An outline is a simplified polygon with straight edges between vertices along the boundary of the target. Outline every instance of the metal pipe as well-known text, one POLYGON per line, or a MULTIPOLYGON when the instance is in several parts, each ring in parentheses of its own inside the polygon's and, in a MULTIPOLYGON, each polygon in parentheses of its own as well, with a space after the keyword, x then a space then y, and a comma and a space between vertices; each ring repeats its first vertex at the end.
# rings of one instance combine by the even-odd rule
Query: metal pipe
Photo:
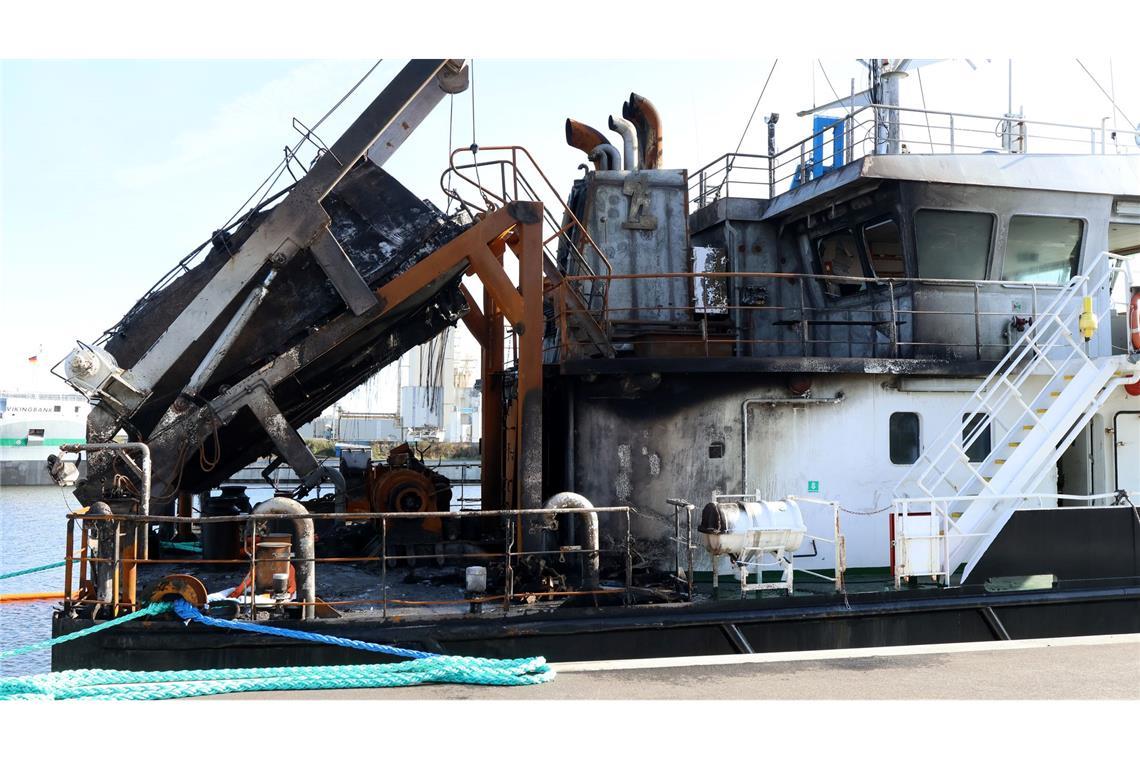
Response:
MULTIPOLYGON (((109 442, 105 443, 65 444, 60 446, 61 452, 76 453, 83 451, 114 451, 141 478, 141 490, 139 511, 144 518, 149 516, 151 488, 152 465, 149 445, 139 442, 109 442), (124 454, 128 451, 139 451, 143 457, 141 467, 124 454)), ((149 559, 149 526, 144 520, 143 531, 144 538, 141 555, 142 559, 149 559)))
POLYGON ((142 464, 140 469, 132 460, 123 457, 124 461, 139 473, 142 481, 142 489, 140 499, 140 513, 144 516, 149 515, 149 510, 151 490, 151 458, 149 445, 139 442, 109 442, 105 443, 66 444, 60 446, 61 452, 74 453, 85 451, 114 451, 118 452, 137 451, 142 454, 142 464))
POLYGON ((617 148, 607 142, 599 145, 589 153, 589 158, 597 170, 620 170, 622 163, 621 155, 617 148))
MULTIPOLYGON (((294 537, 294 546, 297 550, 299 562, 295 563, 298 591, 304 604, 302 615, 302 619, 311 619, 315 617, 316 584, 315 579, 315 550, 314 527, 311 520, 303 519, 293 519, 294 537)), ((257 505, 252 514, 277 514, 294 517, 309 514, 305 507, 295 500, 283 497, 274 497, 257 505)), ((255 577, 251 576, 251 589, 255 577)))
POLYGON ((742 441, 741 464, 741 493, 748 493, 747 480, 748 423, 748 407, 753 404, 784 405, 821 405, 826 404, 833 405, 841 403, 845 399, 845 395, 841 390, 833 397, 814 398, 810 397, 778 398, 769 398, 757 397, 744 399, 742 403, 742 441))
MULTIPOLYGON (((583 587, 588 590, 597 590, 600 586, 599 523, 597 513, 592 511, 580 511, 584 528, 583 547, 587 552, 583 580, 583 587)), ((543 508, 557 510, 568 508, 580 510, 594 510, 593 504, 585 497, 574 492, 561 492, 550 497, 545 503, 543 508)))
POLYGON ((623 105, 622 116, 634 124, 640 148, 639 158, 639 167, 646 169, 654 169, 661 168, 663 164, 663 141, 661 119, 654 105, 646 98, 631 92, 628 102, 623 105))
MULTIPOLYGON (((590 126, 567 117, 565 124, 565 134, 567 144, 584 152, 589 156, 599 145, 610 145, 609 141, 604 134, 590 126)), ((600 168, 595 163, 595 169, 600 168)))
MULTIPOLYGON (((92 577, 96 590, 96 600, 102 603, 108 603, 112 600, 113 576, 113 562, 105 562, 93 563, 92 577)), ((114 552, 114 534, 118 529, 118 525, 113 521, 107 520, 94 523, 99 558, 103 560, 110 560, 114 552)), ((86 515, 89 516, 113 515, 111 509, 105 502, 99 501, 92 504, 86 515)), ((85 522, 85 533, 87 527, 85 522)))
POLYGON ((197 395, 203 388, 226 355, 234 342, 251 318, 268 293, 268 288, 276 276, 277 269, 270 269, 262 283, 252 290, 211 347, 186 386, 184 392, 189 395, 197 395))
POLYGON ((624 118, 611 115, 608 122, 609 128, 622 136, 624 145, 624 155, 623 168, 628 171, 633 171, 639 169, 638 137, 633 123, 624 118))

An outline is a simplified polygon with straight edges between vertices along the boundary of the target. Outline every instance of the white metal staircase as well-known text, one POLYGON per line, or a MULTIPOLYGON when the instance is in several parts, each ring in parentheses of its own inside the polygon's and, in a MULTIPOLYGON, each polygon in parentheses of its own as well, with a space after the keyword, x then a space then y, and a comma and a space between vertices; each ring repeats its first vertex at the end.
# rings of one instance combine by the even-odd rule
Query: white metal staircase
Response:
POLYGON ((1086 296, 1092 296, 1093 310, 1103 329, 1108 331, 1112 308, 1110 293, 1118 275, 1124 275, 1127 295, 1127 267, 1124 259, 1104 253, 1087 270, 1093 274, 1074 277, 1034 321, 965 404, 959 414, 909 470, 894 490, 896 541, 896 578, 906 575, 942 576, 948 585, 956 567, 966 564, 960 580, 964 581, 1007 520, 1034 493, 1034 487, 1050 473, 1065 450, 1119 385, 1132 381, 1136 367, 1126 355, 1091 356, 1078 328, 1086 296), (989 434, 991 451, 980 461, 970 461, 968 452, 973 444, 989 434))

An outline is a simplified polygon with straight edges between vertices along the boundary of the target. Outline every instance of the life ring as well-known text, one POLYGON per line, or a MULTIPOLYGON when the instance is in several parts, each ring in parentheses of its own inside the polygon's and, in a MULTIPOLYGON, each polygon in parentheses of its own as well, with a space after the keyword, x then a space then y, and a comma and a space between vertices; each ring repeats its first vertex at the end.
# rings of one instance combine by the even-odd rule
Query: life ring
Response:
POLYGON ((1132 294, 1129 309, 1129 331, 1131 346, 1134 351, 1140 351, 1140 289, 1135 289, 1132 294))

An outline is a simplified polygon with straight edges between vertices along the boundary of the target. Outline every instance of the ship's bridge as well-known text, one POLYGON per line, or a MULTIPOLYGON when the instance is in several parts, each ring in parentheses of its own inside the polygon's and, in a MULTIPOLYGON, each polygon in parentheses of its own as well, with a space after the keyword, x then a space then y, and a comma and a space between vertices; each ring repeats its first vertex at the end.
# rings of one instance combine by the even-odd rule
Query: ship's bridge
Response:
MULTIPOLYGON (((1140 249, 1140 133, 1000 117, 869 106, 837 119, 816 116, 816 133, 784 150, 775 151, 774 119, 769 120, 769 154, 726 154, 694 172, 662 168, 660 160, 586 172, 570 193, 562 226, 552 225, 560 277, 552 291, 558 325, 548 338, 548 357, 566 372, 629 371, 835 371, 985 374, 1072 276, 1085 272, 1103 251, 1128 255, 1140 249)), ((1124 316, 1121 312, 1090 346, 1094 355, 1124 351, 1124 316)))

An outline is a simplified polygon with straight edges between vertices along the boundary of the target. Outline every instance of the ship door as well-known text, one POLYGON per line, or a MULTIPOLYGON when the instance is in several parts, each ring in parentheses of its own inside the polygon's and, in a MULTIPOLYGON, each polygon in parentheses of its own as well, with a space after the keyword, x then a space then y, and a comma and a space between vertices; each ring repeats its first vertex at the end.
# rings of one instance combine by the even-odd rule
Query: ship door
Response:
POLYGON ((1115 490, 1125 490, 1135 494, 1140 492, 1140 412, 1119 412, 1114 416, 1115 482, 1115 490))
MULTIPOLYGON (((1077 436, 1058 462, 1058 492, 1063 494, 1082 495, 1099 493, 1103 491, 1104 476, 1102 463, 1104 458, 1103 446, 1095 445, 1104 438, 1097 439, 1094 432, 1104 428, 1103 416, 1096 414, 1088 425, 1077 436)), ((1059 506, 1086 506, 1088 501, 1060 499, 1059 506)))

